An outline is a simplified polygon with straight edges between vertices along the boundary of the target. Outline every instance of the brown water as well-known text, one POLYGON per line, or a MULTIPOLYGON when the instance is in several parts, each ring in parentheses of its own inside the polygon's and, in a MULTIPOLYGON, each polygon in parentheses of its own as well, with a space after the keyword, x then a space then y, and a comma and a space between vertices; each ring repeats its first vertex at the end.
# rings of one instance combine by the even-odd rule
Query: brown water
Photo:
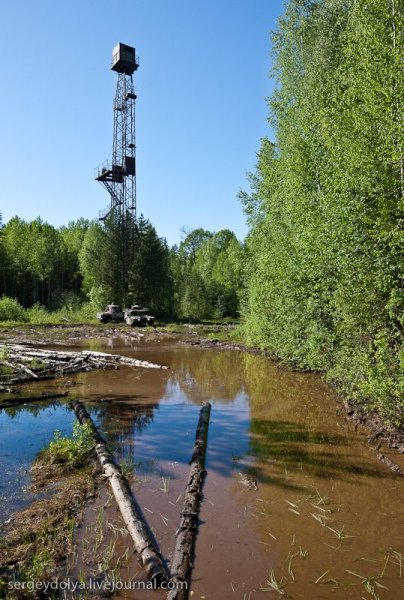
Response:
MULTIPOLYGON (((72 385, 72 393, 89 401, 103 399, 103 403, 91 404, 92 413, 122 461, 132 470, 131 485, 164 555, 170 561, 191 456, 200 404, 207 399, 213 403, 206 461, 207 472, 192 577, 191 598, 221 600, 277 597, 282 590, 291 598, 311 600, 378 598, 396 600, 404 599, 404 536, 403 501, 404 481, 378 462, 366 439, 366 431, 356 432, 337 412, 339 406, 333 393, 316 375, 287 373, 266 358, 234 351, 217 351, 174 344, 112 339, 108 349, 170 366, 170 371, 125 368, 79 375, 62 384, 72 385)), ((125 584, 143 577, 106 484, 93 504, 88 505, 83 524, 76 537, 77 551, 66 570, 73 577, 99 576, 102 571, 116 567, 115 574, 125 584)), ((116 591, 116 598, 165 598, 163 591, 116 591)))

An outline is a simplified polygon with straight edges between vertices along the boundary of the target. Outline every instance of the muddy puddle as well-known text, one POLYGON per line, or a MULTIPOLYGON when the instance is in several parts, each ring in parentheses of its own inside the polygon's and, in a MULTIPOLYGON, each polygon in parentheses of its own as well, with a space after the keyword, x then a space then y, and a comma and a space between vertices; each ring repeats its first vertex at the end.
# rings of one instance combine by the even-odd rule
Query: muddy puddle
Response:
MULTIPOLYGON (((399 599, 404 597, 404 516, 403 503, 404 481, 376 460, 374 451, 367 444, 366 431, 357 431, 337 414, 339 405, 333 393, 316 375, 288 373, 263 357, 240 352, 202 349, 164 341, 147 342, 141 339, 111 339, 107 346, 86 339, 85 348, 121 353, 170 366, 169 370, 122 368, 118 370, 93 372, 46 384, 46 391, 70 391, 72 396, 83 399, 123 465, 140 505, 164 556, 170 561, 188 473, 200 404, 208 399, 212 404, 206 465, 207 470, 193 572, 191 599, 248 600, 263 596, 321 600, 336 599, 399 599)), ((76 550, 64 570, 76 582, 91 577, 102 583, 106 571, 115 583, 115 598, 165 598, 163 591, 138 591, 134 582, 145 581, 106 483, 85 510, 84 520, 75 537, 76 550)), ((52 437, 53 429, 70 430, 73 418, 66 408, 39 408, 37 413, 21 410, 15 415, 8 411, 0 413, 0 461, 10 475, 27 470, 33 454, 52 437), (23 435, 26 441, 23 453, 17 444, 23 435)), ((1 481, 7 501, 7 478, 2 467, 1 481)), ((6 516, 11 505, 15 507, 19 498, 12 498, 4 510, 6 516)))

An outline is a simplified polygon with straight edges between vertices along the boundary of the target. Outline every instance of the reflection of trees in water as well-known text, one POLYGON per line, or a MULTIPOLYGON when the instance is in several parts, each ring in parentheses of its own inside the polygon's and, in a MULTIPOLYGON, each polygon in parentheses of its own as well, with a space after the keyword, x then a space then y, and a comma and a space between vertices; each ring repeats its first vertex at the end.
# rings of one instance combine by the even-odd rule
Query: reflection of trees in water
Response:
POLYGON ((106 351, 106 348, 118 351, 123 348, 133 350, 138 350, 141 342, 143 338, 137 337, 132 331, 130 336, 123 334, 115 337, 106 335, 103 339, 95 338, 89 338, 84 340, 84 345, 87 349, 97 351, 106 351))
POLYGON ((292 372, 282 368, 265 356, 240 352, 233 350, 223 351, 194 348, 187 348, 183 351, 173 354, 171 364, 171 382, 174 378, 179 384, 181 389, 195 404, 208 399, 215 399, 226 402, 232 402, 238 394, 245 392, 249 397, 252 410, 262 409, 284 413, 286 407, 295 409, 296 401, 300 402, 303 407, 314 395, 317 400, 330 395, 330 390, 317 375, 292 372))
POLYGON ((5 414, 9 419, 13 419, 17 417, 20 413, 28 413, 36 417, 40 417, 45 411, 52 412, 58 410, 64 403, 59 403, 49 402, 46 404, 41 401, 41 404, 29 404, 29 403, 17 405, 11 407, 5 408, 1 410, 0 414, 5 414))
POLYGON ((246 391, 249 397, 252 417, 264 410, 267 417, 271 419, 284 419, 286 414, 290 413, 291 421, 305 421, 308 425, 317 421, 323 422, 323 411, 331 409, 334 398, 334 394, 327 384, 316 374, 289 371, 266 357, 248 354, 244 353, 243 358, 243 373, 246 391))
POLYGON ((153 404, 134 404, 126 405, 122 403, 103 403, 91 411, 99 424, 101 431, 105 433, 107 439, 111 444, 119 459, 134 461, 134 453, 136 433, 141 431, 150 425, 154 419, 154 412, 159 406, 157 403, 153 404))
POLYGON ((192 402, 198 404, 206 400, 212 399, 227 402, 233 401, 239 393, 243 391, 243 376, 242 357, 241 353, 233 351, 217 351, 205 349, 188 348, 173 354, 171 365, 172 372, 171 379, 177 381, 182 390, 192 402))
MULTIPOLYGON (((334 393, 318 374, 293 372, 282 368, 265 357, 243 354, 245 387, 250 400, 250 438, 251 450, 256 459, 256 474, 264 481, 275 483, 275 479, 268 474, 268 466, 272 474, 283 469, 294 472, 301 472, 322 478, 340 478, 357 474, 378 476, 378 470, 356 464, 346 453, 345 449, 349 442, 346 436, 336 431, 335 414, 336 406, 334 393)), ((276 482, 282 486, 286 484, 285 479, 281 477, 276 482)))

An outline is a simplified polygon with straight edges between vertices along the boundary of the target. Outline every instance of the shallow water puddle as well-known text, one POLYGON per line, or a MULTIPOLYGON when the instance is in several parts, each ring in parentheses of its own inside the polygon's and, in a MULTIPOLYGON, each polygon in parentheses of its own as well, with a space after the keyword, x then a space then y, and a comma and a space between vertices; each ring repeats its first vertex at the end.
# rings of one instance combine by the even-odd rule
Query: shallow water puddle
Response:
POLYGON ((28 471, 39 450, 48 444, 53 437, 53 431, 60 430, 65 436, 71 433, 74 420, 74 415, 65 407, 58 405, 52 405, 42 402, 30 407, 16 407, 0 411, 0 462, 1 466, 0 487, 0 523, 8 519, 11 513, 25 507, 37 497, 29 492, 30 477, 28 471))
MULTIPOLYGON (((325 600, 333 598, 400 599, 404 588, 404 556, 403 481, 378 462, 366 442, 365 432, 357 433, 337 414, 338 404, 330 389, 316 375, 289 373, 278 368, 266 358, 234 351, 218 351, 165 343, 112 339, 107 351, 120 352, 170 366, 168 371, 132 369, 85 373, 69 379, 72 395, 91 401, 106 400, 89 407, 128 473, 135 495, 166 559, 170 559, 188 473, 200 405, 206 399, 213 403, 209 432, 206 479, 196 549, 191 598, 248 600, 262 595, 325 600)), ((101 577, 106 570, 121 582, 142 581, 142 575, 107 485, 101 487, 99 497, 86 508, 84 521, 76 536, 77 552, 66 567, 71 577, 101 577)), ((116 590, 116 597, 136 598, 165 597, 162 591, 116 590)), ((40 431, 64 428, 57 423, 57 413, 45 420, 41 411, 40 431)), ((27 464, 28 458, 13 461, 10 468, 27 464)), ((0 453, 13 452, 6 438, 0 453)), ((54 391, 63 384, 52 382, 54 391)))

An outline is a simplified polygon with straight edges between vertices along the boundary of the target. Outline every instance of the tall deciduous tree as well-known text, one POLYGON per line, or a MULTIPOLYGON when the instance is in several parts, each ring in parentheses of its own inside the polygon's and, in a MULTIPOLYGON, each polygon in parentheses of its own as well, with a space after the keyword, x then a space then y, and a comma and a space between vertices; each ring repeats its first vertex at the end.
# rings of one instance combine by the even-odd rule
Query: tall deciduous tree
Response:
POLYGON ((398 418, 403 394, 399 363, 403 309, 400 276, 401 247, 403 242, 401 215, 403 200, 403 113, 404 9, 401 2, 382 0, 290 0, 273 40, 277 89, 269 101, 270 120, 276 135, 275 144, 263 139, 255 175, 251 176, 252 194, 241 196, 250 226, 247 242, 248 310, 246 329, 249 341, 302 368, 326 370, 353 398, 365 398, 370 407, 379 409, 391 418, 398 418))

